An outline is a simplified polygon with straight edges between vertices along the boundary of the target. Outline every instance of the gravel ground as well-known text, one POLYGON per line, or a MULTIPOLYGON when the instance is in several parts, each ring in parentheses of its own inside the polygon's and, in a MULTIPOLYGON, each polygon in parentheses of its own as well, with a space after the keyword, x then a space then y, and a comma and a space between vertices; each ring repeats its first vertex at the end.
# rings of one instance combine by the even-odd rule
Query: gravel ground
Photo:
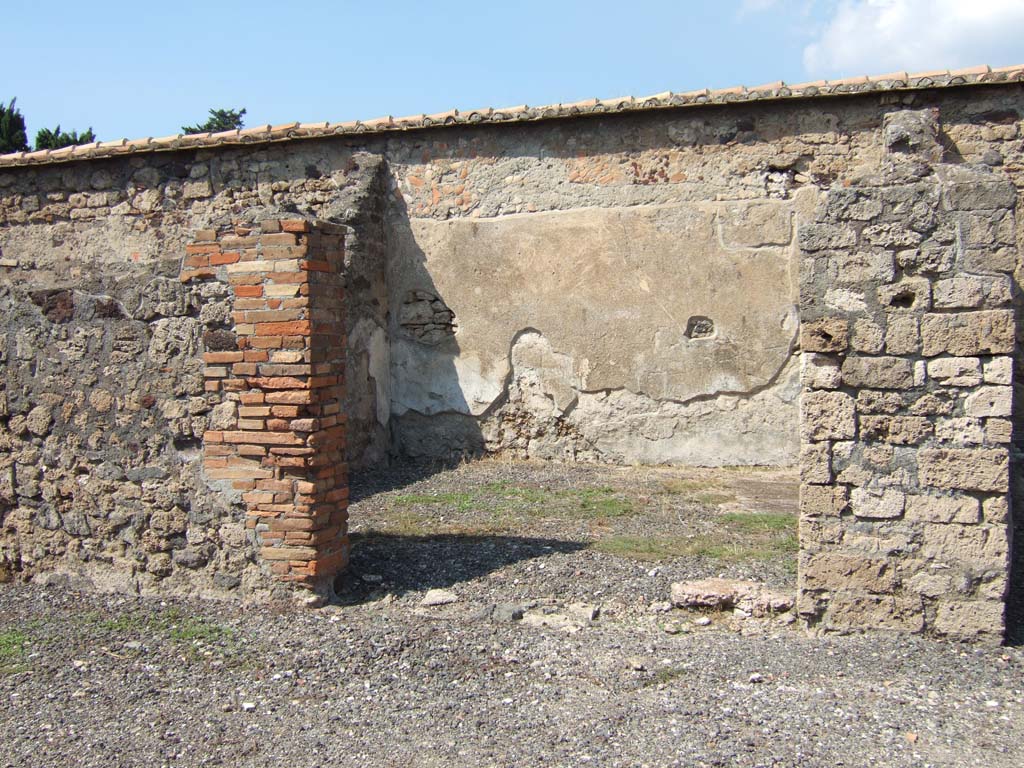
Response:
POLYGON ((339 602, 318 610, 81 594, 54 587, 3 585, 0 600, 0 766, 135 766, 144 765, 319 766, 333 760, 356 766, 733 766, 1024 766, 1024 651, 1019 647, 983 648, 886 635, 811 638, 783 616, 760 619, 664 609, 672 580, 722 574, 755 578, 780 589, 792 588, 792 558, 779 525, 792 510, 795 482, 787 473, 619 470, 486 462, 434 474, 407 468, 358 481, 352 512, 356 546, 352 571, 339 587, 339 602), (759 548, 722 548, 715 542, 738 527, 763 538, 759 548), (445 589, 456 602, 422 606, 428 589, 445 589), (667 551, 637 545, 660 536, 674 543, 667 551), (750 523, 751 515, 765 515, 767 531, 750 523), (600 549, 597 541, 635 544, 600 549))

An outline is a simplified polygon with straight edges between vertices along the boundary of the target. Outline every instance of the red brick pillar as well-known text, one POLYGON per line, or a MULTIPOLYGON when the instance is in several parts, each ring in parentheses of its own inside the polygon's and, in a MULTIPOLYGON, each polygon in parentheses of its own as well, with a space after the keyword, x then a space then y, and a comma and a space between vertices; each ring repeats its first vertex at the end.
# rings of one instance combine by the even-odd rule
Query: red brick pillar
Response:
POLYGON ((347 467, 345 463, 345 419, 340 407, 344 391, 344 335, 342 317, 343 230, 329 224, 299 220, 262 221, 257 232, 246 226, 199 232, 195 244, 189 247, 181 280, 218 279, 229 284, 233 300, 234 349, 205 351, 207 392, 220 392, 224 404, 217 427, 204 433, 205 469, 208 480, 230 480, 246 505, 248 527, 257 533, 260 556, 271 572, 283 580, 314 588, 328 584, 347 563, 347 467))

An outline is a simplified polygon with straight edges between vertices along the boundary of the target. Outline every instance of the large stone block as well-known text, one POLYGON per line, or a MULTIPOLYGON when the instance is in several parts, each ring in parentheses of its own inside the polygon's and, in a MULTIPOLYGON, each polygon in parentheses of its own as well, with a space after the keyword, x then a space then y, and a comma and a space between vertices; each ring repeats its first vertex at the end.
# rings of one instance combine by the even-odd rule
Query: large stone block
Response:
POLYGON ((972 393, 965 399, 964 406, 965 413, 969 416, 980 417, 1003 417, 1010 416, 1012 411, 1012 388, 1008 386, 985 386, 972 393))
POLYGON ((905 501, 905 494, 901 491, 889 488, 882 489, 868 488, 855 488, 851 496, 851 507, 854 515, 859 518, 866 519, 894 519, 903 516, 905 501))
POLYGON ((813 389, 837 389, 842 382, 840 367, 838 360, 834 356, 806 352, 801 355, 801 384, 805 387, 813 389))
POLYGON ((954 418, 939 418, 935 424, 935 435, 938 440, 944 443, 952 443, 962 445, 983 445, 986 441, 986 436, 984 426, 981 419, 970 417, 958 417, 954 418))
POLYGON ((982 379, 981 364, 979 359, 972 357, 950 357, 931 360, 927 362, 927 370, 928 376, 944 385, 960 387, 972 387, 981 383, 982 379))
POLYGON ((826 629, 835 630, 867 629, 886 630, 915 633, 924 630, 924 614, 923 603, 919 597, 898 595, 876 595, 850 591, 841 591, 832 595, 823 623, 826 629))
POLYGON ((968 496, 915 495, 906 496, 905 519, 909 522, 948 523, 972 524, 980 521, 980 505, 977 499, 968 496))
POLYGON ((940 600, 937 605, 934 626, 935 632, 960 640, 979 641, 997 643, 1003 638, 1005 606, 1002 600, 940 600))
MULTIPOLYGON (((848 507, 848 492, 846 486, 820 485, 803 484, 800 489, 800 512, 802 517, 811 517, 826 516, 837 517, 848 507)), ((803 538, 806 529, 801 523, 801 537, 803 538)))
POLYGON ((881 594, 893 591, 899 584, 899 578, 895 570, 887 559, 848 555, 836 552, 825 552, 801 557, 799 579, 801 589, 830 591, 851 590, 881 594))
POLYGON ((877 289, 877 300, 880 305, 890 311, 920 312, 927 311, 931 305, 931 289, 929 281, 924 278, 906 278, 900 282, 890 285, 883 285, 877 289))
POLYGON ((920 443, 930 436, 933 431, 933 426, 929 418, 916 416, 865 416, 859 416, 860 433, 861 440, 870 441, 880 441, 902 445, 912 445, 920 443))
POLYGON ((922 484, 937 488, 972 490, 994 492, 1004 492, 1008 491, 1009 473, 1009 455, 1005 449, 979 449, 923 449, 918 452, 918 464, 919 478, 922 484))
POLYGON ((1011 297, 1009 278, 1004 276, 988 277, 965 275, 937 281, 933 287, 933 306, 938 309, 993 307, 1009 305, 1011 297))
POLYGON ((885 348, 888 353, 894 355, 901 355, 916 354, 920 352, 920 336, 919 325, 917 317, 897 314, 893 314, 888 320, 885 336, 885 348))
POLYGON ((888 356, 876 357, 850 356, 846 359, 842 367, 843 382, 848 386, 876 389, 904 389, 912 387, 914 383, 913 366, 911 361, 905 358, 888 356))
POLYGON ((895 272, 893 256, 891 252, 883 251, 842 251, 836 253, 832 259, 836 268, 837 283, 841 285, 854 285, 866 283, 887 283, 893 279, 895 272))
POLYGON ((804 439, 813 441, 830 440, 842 440, 851 438, 855 435, 856 429, 854 400, 843 392, 815 391, 805 394, 801 399, 801 433, 804 439))
POLYGON ((849 341, 848 323, 845 319, 838 317, 825 317, 802 323, 800 335, 801 347, 804 352, 841 352, 847 349, 849 341))
POLYGON ((933 356, 945 353, 956 356, 968 356, 1012 353, 1015 341, 1015 333, 1012 310, 986 310, 973 312, 942 314, 926 314, 921 321, 922 353, 926 356, 933 356))
POLYGON ((1006 180, 981 181, 974 179, 950 184, 944 186, 944 195, 946 204, 949 209, 965 211, 1007 209, 1016 206, 1017 192, 1013 184, 1006 180))
POLYGON ((928 525, 924 527, 920 551, 920 556, 945 564, 965 564, 980 572, 991 571, 997 573, 1005 572, 1008 565, 1009 542, 1006 527, 1002 526, 981 524, 963 525, 952 523, 945 525, 928 525))
POLYGON ((856 243, 857 234, 853 227, 846 224, 812 223, 799 227, 798 240, 801 250, 808 252, 813 251, 848 248, 856 243))
POLYGON ((885 330, 871 319, 863 317, 858 319, 854 322, 850 345, 855 351, 867 354, 880 354, 884 348, 885 340, 885 330))
POLYGON ((831 465, 831 456, 830 443, 814 443, 804 444, 801 449, 800 477, 802 483, 819 484, 825 484, 830 482, 832 478, 831 465))

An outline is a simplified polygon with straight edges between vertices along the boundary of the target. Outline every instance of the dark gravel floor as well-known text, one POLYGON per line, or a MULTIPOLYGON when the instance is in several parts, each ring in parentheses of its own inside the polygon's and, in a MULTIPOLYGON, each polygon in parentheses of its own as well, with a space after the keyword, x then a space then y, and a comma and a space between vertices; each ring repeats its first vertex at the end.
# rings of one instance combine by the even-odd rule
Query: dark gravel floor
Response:
POLYGON ((702 518, 761 510, 783 515, 792 477, 753 473, 696 483, 691 476, 586 469, 571 476, 560 469, 471 467, 424 477, 364 479, 352 516, 358 534, 352 574, 341 586, 341 602, 319 610, 95 595, 29 585, 0 587, 0 766, 320 766, 334 763, 358 766, 1014 766, 1024 765, 1024 649, 986 648, 883 635, 815 638, 776 617, 763 620, 662 610, 669 583, 685 575, 746 575, 783 588, 793 581, 784 558, 683 556, 641 561, 588 546, 601 537, 646 535, 675 519, 670 536, 709 535, 702 518), (458 601, 429 608, 420 603, 428 588, 446 588, 458 601), (576 488, 612 488, 582 511, 576 488), (606 498, 634 499, 647 496, 653 501, 625 514, 606 498), (481 511, 477 486, 510 498, 481 511), (525 609, 524 619, 510 620, 493 606, 525 609), (543 495, 507 490, 547 486, 543 495), (420 497, 451 493, 443 504, 420 497))

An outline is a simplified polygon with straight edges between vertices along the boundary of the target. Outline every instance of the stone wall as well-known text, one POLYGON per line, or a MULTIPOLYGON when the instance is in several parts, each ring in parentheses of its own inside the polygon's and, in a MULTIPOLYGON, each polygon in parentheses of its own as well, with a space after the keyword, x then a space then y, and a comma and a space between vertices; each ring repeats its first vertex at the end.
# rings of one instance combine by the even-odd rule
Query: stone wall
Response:
POLYGON ((700 107, 516 124, 447 127, 241 146, 198 148, 0 170, 0 290, 4 387, 0 405, 0 554, 5 571, 80 570, 125 589, 263 592, 281 577, 313 585, 344 563, 344 463, 363 468, 394 459, 502 452, 538 458, 641 463, 803 465, 801 611, 810 624, 831 630, 863 625, 994 637, 1001 629, 1013 431, 1020 230, 1013 215, 1024 186, 1023 93, 1019 83, 806 100, 700 107), (301 248, 321 250, 328 271, 271 267, 301 248), (261 333, 255 325, 309 321, 301 333, 261 333), (274 402, 281 395, 310 398, 307 403, 274 402))
POLYGON ((4 267, 6 281, 0 288, 0 358, 5 371, 0 391, 0 577, 54 570, 87 577, 99 587, 131 591, 198 591, 213 594, 241 587, 247 592, 264 591, 269 584, 256 565, 255 543, 229 497, 217 492, 203 474, 201 437, 217 417, 217 400, 204 387, 202 349, 231 318, 227 286, 210 283, 182 283, 178 276, 179 259, 145 265, 130 263, 66 281, 24 269, 25 257, 19 253, 18 266, 4 267))
POLYGON ((802 229, 801 309, 803 358, 800 613, 830 630, 869 626, 969 637, 1002 636, 1004 601, 1008 585, 1010 444, 1012 435, 1013 357, 1016 346, 1013 273, 1018 264, 1015 187, 989 169, 945 163, 936 110, 898 112, 886 116, 883 135, 889 153, 877 167, 865 168, 829 193, 814 222, 802 229))

